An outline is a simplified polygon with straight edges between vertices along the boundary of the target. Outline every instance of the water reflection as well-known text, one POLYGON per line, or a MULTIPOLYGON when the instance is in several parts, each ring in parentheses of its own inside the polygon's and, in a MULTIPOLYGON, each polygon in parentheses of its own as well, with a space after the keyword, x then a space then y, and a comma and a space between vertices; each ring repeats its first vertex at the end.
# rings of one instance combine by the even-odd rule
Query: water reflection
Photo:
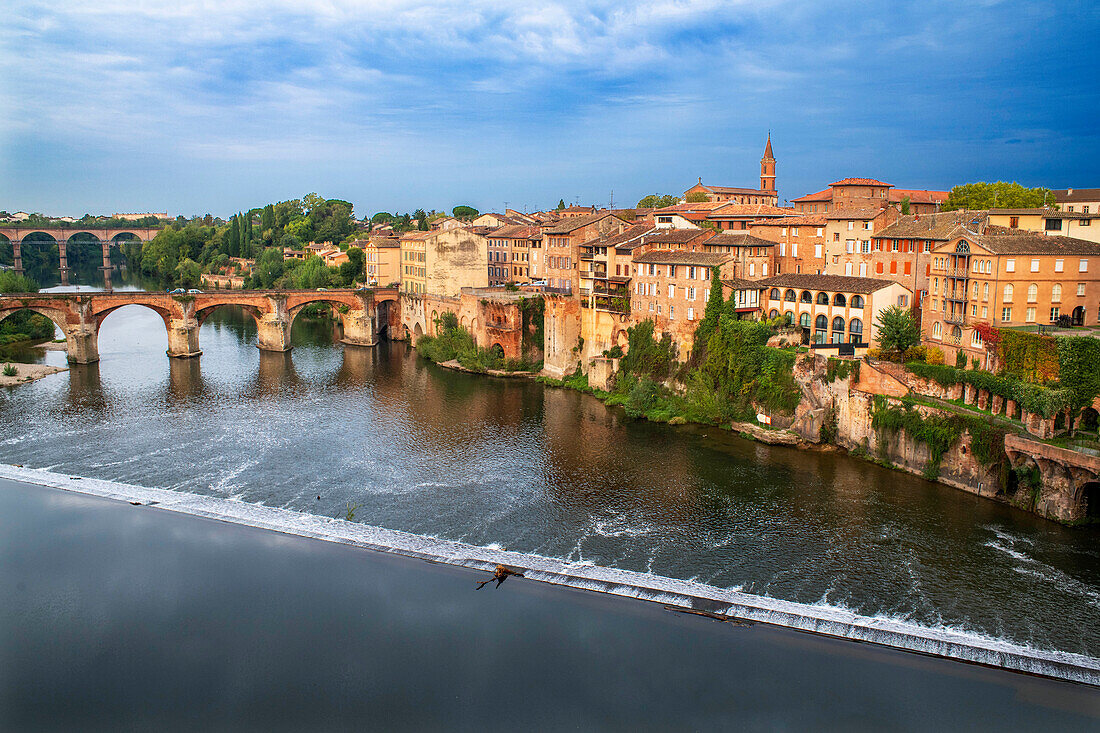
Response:
POLYGON ((187 404, 207 399, 216 399, 213 391, 203 379, 200 358, 189 358, 187 359, 167 359, 169 371, 167 401, 170 406, 179 403, 187 404))

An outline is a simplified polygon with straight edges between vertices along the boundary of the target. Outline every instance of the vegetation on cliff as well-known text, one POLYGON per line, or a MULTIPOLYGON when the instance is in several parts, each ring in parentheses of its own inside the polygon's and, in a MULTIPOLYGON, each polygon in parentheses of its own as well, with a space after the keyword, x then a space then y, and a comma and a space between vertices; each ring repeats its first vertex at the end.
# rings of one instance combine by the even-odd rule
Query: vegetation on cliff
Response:
POLYGON ((435 320, 436 336, 425 335, 420 337, 415 344, 418 354, 436 363, 456 361, 464 368, 475 372, 484 373, 491 370, 508 371, 536 371, 541 368, 541 362, 530 363, 520 359, 506 359, 499 349, 478 347, 472 335, 459 325, 457 315, 447 310, 435 320))

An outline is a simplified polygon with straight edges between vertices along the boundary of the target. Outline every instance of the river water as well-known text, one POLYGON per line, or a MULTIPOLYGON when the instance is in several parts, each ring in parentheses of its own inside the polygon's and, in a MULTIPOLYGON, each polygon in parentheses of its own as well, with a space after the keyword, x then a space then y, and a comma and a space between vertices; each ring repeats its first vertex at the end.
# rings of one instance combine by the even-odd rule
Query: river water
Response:
MULTIPOLYGON (((298 319, 292 328, 293 352, 278 355, 257 350, 252 319, 236 308, 219 309, 200 329, 201 358, 170 361, 161 317, 137 305, 112 312, 100 331, 101 362, 0 392, 0 461, 143 485, 172 488, 343 518, 352 509, 354 521, 436 537, 685 579, 787 600, 842 607, 865 615, 898 618, 936 628, 959 629, 1039 647, 1100 656, 1100 530, 1067 528, 975 496, 845 456, 764 446, 709 427, 659 425, 634 421, 588 396, 526 381, 488 378, 443 370, 419 358, 403 343, 360 349, 334 343, 331 325, 298 319)), ((63 364, 63 352, 47 352, 39 359, 63 364)))

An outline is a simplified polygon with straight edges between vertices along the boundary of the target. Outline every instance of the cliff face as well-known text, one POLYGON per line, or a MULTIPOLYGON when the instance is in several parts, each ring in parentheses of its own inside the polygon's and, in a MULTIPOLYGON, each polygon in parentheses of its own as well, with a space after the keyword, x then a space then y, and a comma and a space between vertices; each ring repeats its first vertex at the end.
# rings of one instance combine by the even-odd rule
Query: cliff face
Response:
MULTIPOLYGON (((904 430, 880 435, 872 426, 874 395, 899 396, 899 383, 866 363, 862 364, 858 380, 852 375, 828 381, 825 357, 805 356, 796 363, 794 375, 804 397, 792 417, 772 416, 772 425, 779 427, 787 427, 808 442, 821 443, 824 436, 830 442, 851 452, 889 463, 912 474, 919 475, 983 496, 994 497, 999 490, 998 467, 987 467, 976 459, 971 449, 970 436, 967 432, 944 454, 934 476, 928 474, 931 457, 928 447, 906 435, 904 430)), ((925 416, 941 411, 920 405, 917 409, 925 416)))

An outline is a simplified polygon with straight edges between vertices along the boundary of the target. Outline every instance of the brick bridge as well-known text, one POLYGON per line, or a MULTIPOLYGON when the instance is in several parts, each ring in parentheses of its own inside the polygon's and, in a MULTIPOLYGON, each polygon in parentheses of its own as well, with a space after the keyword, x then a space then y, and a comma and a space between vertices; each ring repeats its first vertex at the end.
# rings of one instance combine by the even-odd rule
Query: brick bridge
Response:
POLYGON ((1044 516, 1069 522, 1100 518, 1100 457, 1043 443, 1017 435, 1008 435, 1005 439, 1005 451, 1013 468, 1033 467, 1038 470, 1041 483, 1037 494, 1034 498, 1036 512, 1044 516))
POLYGON ((62 282, 67 284, 68 278, 67 247, 70 238, 78 234, 88 234, 95 238, 102 247, 103 269, 108 276, 107 280, 108 284, 111 267, 109 255, 110 247, 123 241, 116 238, 123 234, 130 234, 142 242, 147 242, 154 238, 161 228, 146 228, 142 227, 132 228, 121 227, 115 228, 92 228, 75 226, 58 228, 12 227, 0 227, 0 237, 4 237, 13 244, 14 268, 19 275, 23 273, 21 245, 24 239, 31 234, 45 234, 54 239, 58 245, 62 282))
POLYGON ((201 355, 198 339, 200 325, 216 308, 227 305, 240 306, 255 319, 258 329, 258 348, 269 351, 286 351, 290 349, 290 327, 296 315, 306 306, 317 302, 333 305, 342 322, 345 343, 366 346, 375 345, 381 330, 399 326, 396 288, 370 290, 296 291, 228 291, 182 295, 156 292, 42 293, 0 295, 0 320, 18 310, 29 309, 51 319, 66 335, 69 362, 88 363, 99 361, 98 334, 103 320, 114 310, 127 305, 140 305, 156 311, 163 319, 168 335, 168 356, 179 359, 201 355))

